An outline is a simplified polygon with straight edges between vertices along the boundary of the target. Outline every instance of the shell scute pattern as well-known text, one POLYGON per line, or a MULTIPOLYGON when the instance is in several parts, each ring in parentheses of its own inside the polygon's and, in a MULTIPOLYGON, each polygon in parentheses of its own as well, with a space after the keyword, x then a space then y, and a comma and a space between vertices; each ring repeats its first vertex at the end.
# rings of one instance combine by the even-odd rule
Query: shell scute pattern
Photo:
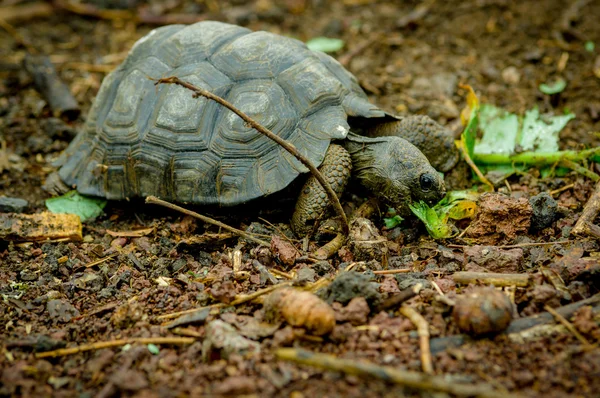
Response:
POLYGON ((59 176, 69 185, 76 185, 81 193, 116 199, 153 195, 169 200, 201 204, 234 205, 284 189, 298 174, 308 171, 291 154, 250 127, 228 109, 204 98, 193 98, 190 90, 174 85, 155 85, 151 79, 173 75, 221 96, 283 138, 291 142, 317 165, 321 163, 331 139, 344 139, 349 129, 344 101, 352 93, 353 85, 340 79, 333 66, 323 63, 322 56, 309 50, 302 42, 265 32, 252 32, 244 28, 216 22, 202 22, 191 26, 174 25, 158 29, 135 45, 125 62, 105 79, 84 130, 66 150, 59 176))

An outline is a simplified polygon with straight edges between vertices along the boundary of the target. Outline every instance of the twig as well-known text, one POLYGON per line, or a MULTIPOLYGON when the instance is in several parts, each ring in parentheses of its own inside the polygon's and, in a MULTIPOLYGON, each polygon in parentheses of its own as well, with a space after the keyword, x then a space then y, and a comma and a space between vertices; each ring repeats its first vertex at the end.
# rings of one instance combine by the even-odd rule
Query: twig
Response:
POLYGON ((462 141, 456 141, 458 147, 460 151, 463 155, 464 159, 471 168, 483 183, 490 187, 492 192, 496 191, 495 190, 494 185, 486 178, 473 161, 470 156, 467 149, 462 141))
POLYGON ((396 307, 419 294, 423 287, 423 283, 418 283, 405 289, 383 301, 378 307, 376 313, 381 311, 385 311, 396 307))
POLYGON ((392 274, 409 273, 414 271, 411 269, 394 269, 392 270, 383 270, 371 271, 376 275, 387 275, 392 274))
POLYGON ((148 12, 137 10, 137 13, 127 10, 122 10, 102 9, 91 4, 87 4, 66 0, 54 0, 55 7, 78 15, 102 19, 113 20, 128 20, 141 23, 153 25, 184 24, 191 24, 205 19, 205 15, 181 14, 154 15, 148 12))
POLYGON ((75 347, 59 349, 35 354, 36 359, 45 358, 52 358, 76 354, 82 352, 90 351, 121 346, 128 344, 133 344, 137 343, 142 344, 159 344, 180 345, 191 344, 195 342, 196 338, 186 337, 152 337, 148 338, 132 338, 107 341, 81 345, 75 347))
POLYGON ((156 317, 156 319, 160 320, 176 318, 180 316, 203 311, 207 309, 223 308, 229 306, 234 306, 242 304, 255 299, 261 296, 271 292, 277 289, 288 286, 292 284, 291 282, 283 282, 276 285, 268 287, 247 295, 238 295, 230 304, 218 303, 207 306, 194 309, 186 310, 168 314, 161 315, 156 317))
MULTIPOLYGON (((518 248, 536 246, 544 246, 558 244, 565 244, 574 243, 574 240, 563 240, 565 241, 547 242, 529 242, 517 244, 489 246, 495 248, 518 248)), ((448 244, 447 247, 452 248, 463 248, 473 247, 470 245, 448 244)))
POLYGON ((8 158, 7 144, 5 139, 4 138, 0 138, 0 172, 1 174, 4 170, 8 170, 10 167, 10 162, 8 158))
POLYGON ((400 313, 409 319, 417 328, 420 343, 421 359, 423 372, 427 374, 433 374, 433 368, 430 348, 429 339, 430 336, 429 331, 429 326, 424 317, 411 307, 405 305, 400 308, 400 313))
POLYGON ((219 221, 184 208, 169 202, 165 201, 154 196, 148 196, 145 201, 149 204, 156 204, 182 213, 199 219, 207 223, 217 226, 258 244, 270 247, 270 243, 257 238, 246 232, 232 227, 219 221))
POLYGON ((544 309, 548 312, 559 322, 569 330, 583 345, 588 346, 590 345, 589 341, 582 335, 579 332, 573 325, 572 323, 568 321, 568 320, 555 310, 549 306, 545 304, 544 309))
POLYGON ((54 10, 51 4, 45 1, 41 1, 39 2, 30 3, 19 5, 0 7, 0 18, 9 23, 15 23, 23 21, 27 21, 37 17, 45 17, 53 14, 54 10))
POLYGON ((578 220, 573 228, 571 232, 576 235, 582 235, 587 233, 586 223, 592 224, 594 220, 600 211, 600 181, 596 185, 595 189, 585 206, 578 220))
POLYGON ((79 116, 80 112, 79 106, 77 102, 70 91, 69 87, 60 79, 53 65, 47 56, 43 55, 33 55, 29 54, 24 57, 23 64, 25 69, 32 77, 37 91, 41 93, 48 103, 55 117, 65 117, 69 120, 74 120, 79 116))
MULTIPOLYGON (((277 358, 332 371, 338 371, 347 374, 379 379, 416 389, 426 391, 439 391, 461 396, 475 396, 483 398, 495 398, 506 397, 505 393, 494 390, 492 386, 485 384, 461 384, 444 376, 436 376, 413 371, 407 371, 385 366, 381 366, 365 361, 354 361, 346 358, 340 359, 328 354, 315 353, 301 349, 287 348, 277 349, 274 353, 277 358)), ((518 396, 513 393, 513 397, 518 396)))
POLYGON ((572 183, 551 191, 549 191, 549 193, 552 197, 553 196, 556 194, 560 193, 569 189, 573 188, 575 185, 576 184, 572 183))
MULTIPOLYGON (((2 18, 1 13, 0 16, 0 27, 4 29, 18 44, 22 46, 31 54, 36 54, 37 51, 30 42, 21 35, 12 25, 2 18)), ((0 9, 0 13, 3 11, 0 9)))
POLYGON ((184 315, 199 313, 207 309, 211 310, 221 308, 225 308, 227 305, 223 303, 217 303, 210 305, 192 309, 175 312, 167 314, 160 315, 155 318, 158 320, 163 320, 177 318, 184 315))
POLYGON ((379 34, 375 34, 359 43, 350 50, 338 58, 338 62, 347 68, 351 61, 355 56, 359 54, 372 45, 375 41, 380 39, 381 35, 379 34))
POLYGON ((600 179, 600 176, 592 171, 572 161, 573 160, 564 159, 559 162, 559 165, 573 170, 597 183, 600 179))
POLYGON ((344 234, 348 236, 349 230, 348 221, 337 195, 330 185, 310 160, 297 151, 296 147, 275 134, 261 125, 227 101, 220 97, 201 88, 197 87, 174 76, 158 79, 155 84, 176 84, 186 88, 194 92, 198 96, 202 96, 214 101, 224 106, 233 112, 245 121, 250 126, 256 130, 274 141, 295 157, 306 166, 324 188, 328 195, 338 216, 342 219, 342 226, 344 234))
POLYGON ((530 276, 527 274, 514 274, 492 273, 461 271, 453 274, 452 277, 456 283, 465 284, 480 282, 497 286, 512 286, 525 287, 529 284, 530 276))

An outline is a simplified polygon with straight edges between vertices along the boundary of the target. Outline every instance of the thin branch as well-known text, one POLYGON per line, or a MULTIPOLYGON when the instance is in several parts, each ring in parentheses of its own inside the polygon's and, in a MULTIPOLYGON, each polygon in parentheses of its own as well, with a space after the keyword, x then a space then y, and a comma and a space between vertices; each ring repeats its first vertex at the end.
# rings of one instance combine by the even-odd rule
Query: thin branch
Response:
POLYGON ((382 311, 386 311, 396 307, 419 294, 423 287, 423 283, 419 283, 407 288, 392 296, 383 301, 376 309, 375 313, 382 311))
POLYGON ((381 270, 371 271, 376 275, 390 275, 404 273, 410 273, 414 271, 411 269, 393 269, 391 270, 381 270))
POLYGON ((524 287, 528 286, 530 279, 530 275, 526 274, 491 273, 463 271, 458 271, 451 276, 456 283, 465 284, 480 282, 487 284, 491 284, 495 286, 513 286, 524 287))
POLYGON ((196 338, 186 337, 152 337, 150 338, 134 338, 114 340, 80 345, 75 347, 59 349, 35 354, 36 359, 45 358, 52 358, 76 354, 78 353, 106 348, 118 347, 123 345, 136 343, 143 344, 158 344, 181 345, 191 344, 195 342, 196 338))
POLYGON ((578 331, 571 322, 570 322, 563 316, 554 309, 545 304, 544 309, 549 313, 568 330, 585 346, 589 346, 591 345, 587 339, 582 335, 578 331))
MULTIPOLYGON (((487 247, 500 248, 520 248, 524 247, 545 246, 557 244, 565 244, 574 243, 574 240, 562 240, 564 241, 546 242, 528 242, 516 244, 489 246, 487 247)), ((446 247, 453 248, 463 248, 472 247, 472 245, 466 245, 450 244, 446 247)))
POLYGON ((262 289, 250 294, 244 295, 238 295, 231 303, 227 304, 222 303, 218 303, 203 307, 187 310, 177 312, 158 316, 156 319, 161 320, 176 318, 182 315, 185 315, 202 311, 208 308, 212 310, 218 308, 223 308, 229 306, 234 306, 242 304, 255 299, 261 296, 283 287, 289 286, 293 283, 290 281, 286 282, 283 282, 276 285, 272 286, 262 289))
MULTIPOLYGON (((506 392, 496 390, 488 384, 461 384, 454 380, 450 380, 445 376, 430 375, 413 371, 407 371, 385 366, 381 366, 365 361, 356 361, 345 358, 337 358, 328 354, 315 353, 301 349, 287 348, 281 348, 274 352, 277 358, 332 371, 342 372, 346 374, 361 376, 367 378, 374 378, 424 391, 439 391, 461 396, 476 396, 482 398, 498 398, 507 396, 506 392)), ((510 396, 516 397, 521 396, 514 393, 510 396)))
POLYGON ((411 307, 405 305, 400 308, 400 313, 406 317, 416 326, 419 337, 421 357, 423 372, 427 374, 434 374, 430 346, 430 341, 429 326, 424 317, 411 307))
POLYGON ((174 76, 158 79, 155 84, 177 84, 193 92, 198 96, 203 96, 220 104, 232 111, 246 122, 251 127, 274 141, 295 157, 310 170, 310 171, 325 189, 336 212, 341 217, 343 232, 347 236, 349 232, 349 228, 348 221, 337 195, 330 185, 310 160, 297 151, 296 147, 275 134, 238 109, 232 104, 220 97, 203 89, 182 80, 174 76))
POLYGON ((583 210, 578 220, 570 233, 577 235, 582 235, 587 233, 588 229, 586 223, 592 224, 594 220, 600 211, 600 182, 597 183, 594 191, 585 205, 583 210))
POLYGON ((246 232, 232 227, 214 219, 184 208, 169 202, 165 201, 154 196, 148 196, 145 201, 149 204, 156 204, 182 213, 199 219, 207 223, 217 226, 258 244, 270 247, 270 243, 257 238, 246 232))

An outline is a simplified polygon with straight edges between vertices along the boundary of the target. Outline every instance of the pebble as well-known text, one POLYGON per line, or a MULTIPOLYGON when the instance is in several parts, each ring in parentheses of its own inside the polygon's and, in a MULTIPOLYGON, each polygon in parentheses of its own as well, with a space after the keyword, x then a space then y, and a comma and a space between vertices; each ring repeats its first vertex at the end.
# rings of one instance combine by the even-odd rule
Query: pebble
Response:
POLYGON ((256 342, 241 336, 237 330, 229 324, 220 320, 214 320, 207 325, 205 329, 205 336, 202 348, 202 355, 204 360, 208 361, 216 359, 227 359, 234 354, 243 356, 257 354, 260 350, 260 344, 256 342))
POLYGON ((80 315, 79 311, 70 303, 67 300, 55 299, 47 302, 46 308, 48 312, 50 319, 60 322, 64 323, 68 323, 71 319, 80 315))
POLYGON ((25 211, 29 204, 28 201, 20 198, 16 198, 3 196, 0 196, 0 212, 11 213, 21 213, 25 211))
POLYGON ((551 226, 556 217, 556 215, 558 208, 558 203, 553 199, 551 195, 546 192, 543 192, 530 198, 529 202, 533 210, 533 213, 531 219, 531 230, 538 231, 551 226))
POLYGON ((519 83, 521 76, 519 71, 516 67, 512 66, 511 66, 504 69, 501 74, 504 82, 510 85, 516 85, 519 83))

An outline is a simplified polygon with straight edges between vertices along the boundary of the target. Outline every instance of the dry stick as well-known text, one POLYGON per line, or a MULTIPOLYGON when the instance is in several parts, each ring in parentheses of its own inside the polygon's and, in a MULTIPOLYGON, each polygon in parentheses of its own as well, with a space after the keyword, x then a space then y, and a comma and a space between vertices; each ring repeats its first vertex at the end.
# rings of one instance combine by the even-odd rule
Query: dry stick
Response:
POLYGON ((206 19, 206 15, 186 14, 176 14, 156 15, 140 10, 135 13, 128 10, 117 10, 100 8, 93 5, 76 2, 69 0, 54 0, 55 7, 78 15, 110 20, 127 20, 146 24, 155 25, 184 24, 191 24, 206 19))
POLYGON ((400 313, 409 319, 417 328, 420 343, 421 359, 423 372, 427 374, 433 374, 433 369, 430 346, 429 339, 430 336, 429 331, 429 326, 424 317, 411 307, 405 305, 400 308, 400 313))
MULTIPOLYGON (((287 348, 276 349, 274 353, 277 358, 332 371, 337 371, 352 375, 378 379, 416 389, 426 391, 439 391, 461 396, 476 396, 482 398, 495 398, 506 397, 506 393, 497 391, 491 386, 487 384, 461 384, 448 379, 444 376, 430 375, 413 371, 407 371, 385 366, 381 366, 365 361, 356 361, 345 358, 341 359, 328 354, 315 353, 301 349, 287 348)), ((513 393, 513 397, 518 396, 513 393)))
POLYGON ((36 359, 52 357, 51 358, 76 354, 82 352, 121 346, 128 344, 140 343, 141 344, 159 344, 182 345, 195 343, 196 339, 189 337, 152 337, 150 338, 133 338, 99 342, 81 345, 75 347, 59 349, 35 354, 36 359))
POLYGON ((586 223, 592 224, 594 220, 600 211, 600 181, 596 185, 595 189, 590 198, 586 204, 578 220, 572 230, 572 233, 578 235, 582 235, 587 233, 586 223))
POLYGON ((467 163, 480 179, 482 182, 490 187, 492 192, 494 192, 495 188, 493 184, 487 179, 479 169, 471 158, 466 147, 465 146, 462 141, 457 141, 457 145, 459 149, 463 155, 465 160, 467 163))
POLYGON ((176 318, 179 316, 201 311, 202 311, 208 308, 212 309, 219 308, 223 308, 227 306, 234 306, 242 304, 255 299, 263 295, 271 292, 277 289, 291 285, 291 282, 283 282, 276 285, 268 287, 247 295, 242 295, 236 296, 235 300, 228 304, 218 303, 211 305, 194 309, 186 310, 168 314, 160 315, 156 319, 160 320, 176 318))
POLYGON ((349 232, 349 228, 348 221, 337 195, 330 185, 323 176, 307 157, 298 152, 295 146, 275 134, 238 109, 232 104, 220 97, 201 88, 197 87, 174 76, 158 79, 155 84, 177 84, 194 92, 198 96, 202 96, 214 101, 224 106, 233 112, 245 121, 248 125, 269 138, 274 141, 295 157, 310 170, 311 174, 316 178, 326 191, 335 210, 341 218, 343 231, 346 236, 349 232))
POLYGON ((524 287, 528 286, 531 277, 527 274, 514 274, 492 273, 461 271, 453 274, 452 277, 456 283, 465 284, 480 282, 497 286, 513 286, 524 287))
POLYGON ((199 219, 207 223, 209 223, 222 228, 228 231, 238 235, 246 239, 261 245, 270 246, 270 242, 267 242, 257 238, 246 232, 232 227, 219 221, 184 208, 169 202, 165 201, 154 196, 148 196, 145 201, 149 204, 155 204, 160 205, 165 207, 199 219))
POLYGON ((388 310, 396 307, 419 294, 423 287, 423 283, 418 283, 408 288, 407 288, 383 301, 376 309, 375 313, 388 310))
POLYGON ((572 323, 568 321, 568 320, 555 310, 547 305, 543 308, 548 312, 559 322, 569 330, 583 345, 588 346, 590 345, 589 341, 582 335, 578 331, 573 325, 572 323))
POLYGON ((45 1, 41 1, 27 4, 0 7, 0 18, 9 23, 15 23, 23 21, 27 21, 37 17, 46 17, 51 15, 54 13, 54 9, 52 5, 45 1))
POLYGON ((549 191, 549 194, 552 196, 559 193, 563 192, 574 187, 575 185, 576 184, 572 183, 570 184, 569 184, 557 189, 549 191))
POLYGON ((381 270, 373 271, 373 274, 378 275, 387 275, 391 274, 408 273, 413 272, 412 269, 395 269, 391 270, 381 270))
MULTIPOLYGON (((488 246, 488 247, 499 248, 518 248, 536 246, 544 246, 558 244, 565 244, 574 243, 574 240, 563 240, 565 241, 545 242, 529 242, 517 244, 505 245, 488 246)), ((468 245, 448 244, 447 247, 452 248, 465 248, 472 247, 472 245, 468 245)))

